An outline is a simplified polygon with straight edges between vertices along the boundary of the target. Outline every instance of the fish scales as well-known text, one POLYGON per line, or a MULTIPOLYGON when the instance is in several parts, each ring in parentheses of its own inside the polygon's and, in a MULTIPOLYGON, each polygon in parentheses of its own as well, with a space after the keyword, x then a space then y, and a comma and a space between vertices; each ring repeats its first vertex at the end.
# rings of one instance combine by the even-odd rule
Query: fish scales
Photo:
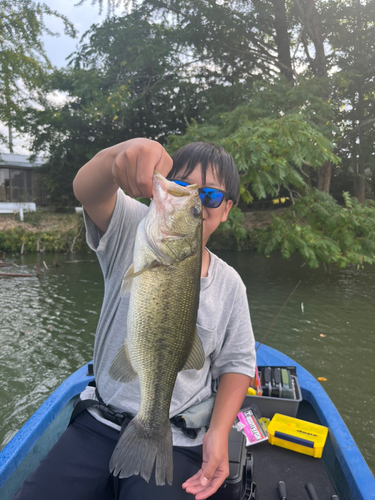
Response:
POLYGON ((129 355, 135 370, 139 374, 142 398, 139 412, 143 417, 150 416, 155 423, 161 418, 165 419, 165 414, 169 415, 170 401, 177 375, 186 361, 187 353, 191 350, 193 339, 189 332, 194 331, 196 320, 196 315, 190 305, 196 294, 196 284, 187 278, 197 259, 188 258, 172 269, 155 270, 143 276, 136 278, 137 282, 132 285, 132 290, 137 298, 131 311, 135 311, 129 318, 130 333, 136 330, 140 322, 144 322, 142 330, 144 335, 135 335, 129 339, 129 355), (151 395, 150 387, 157 389, 158 385, 160 390, 156 390, 151 395), (160 404, 160 398, 165 398, 165 404, 160 404), (148 293, 149 301, 143 301, 148 293), (153 305, 150 312, 149 304, 153 305), (161 410, 164 415, 158 415, 161 410), (179 283, 184 283, 183 288, 179 283))
POLYGON ((141 396, 139 411, 121 436, 111 459, 110 470, 121 478, 139 474, 148 482, 154 467, 156 484, 172 483, 173 465, 172 436, 169 419, 170 403, 177 375, 183 369, 202 369, 204 362, 204 351, 196 330, 196 322, 199 298, 202 243, 202 207, 196 186, 183 187, 168 181, 155 172, 153 180, 153 202, 147 215, 139 225, 135 243, 133 265, 124 278, 125 289, 131 281, 131 292, 127 322, 127 338, 113 361, 109 372, 111 377, 122 382, 128 382, 138 376, 141 396))

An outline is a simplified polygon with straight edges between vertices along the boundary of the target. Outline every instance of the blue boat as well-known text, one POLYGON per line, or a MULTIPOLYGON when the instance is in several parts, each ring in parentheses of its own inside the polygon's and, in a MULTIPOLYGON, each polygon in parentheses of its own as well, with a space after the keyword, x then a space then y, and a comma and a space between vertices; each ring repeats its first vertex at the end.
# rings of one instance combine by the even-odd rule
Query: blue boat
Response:
MULTIPOLYGON (((322 463, 332 483, 334 490, 340 500, 368 500, 375 499, 375 479, 336 408, 318 381, 301 366, 285 355, 262 344, 257 353, 257 366, 295 366, 302 395, 303 408, 314 418, 315 422, 328 427, 329 431, 322 458, 318 459, 299 454, 289 450, 283 451, 304 463, 305 469, 318 462, 322 463)), ((26 478, 32 473, 57 440, 67 426, 75 400, 88 383, 94 379, 87 363, 64 381, 41 406, 0 453, 0 500, 10 500, 26 478)), ((280 499, 277 487, 276 469, 271 468, 267 476, 270 482, 274 482, 275 495, 262 495, 262 484, 257 484, 258 500, 280 499)), ((264 445, 262 452, 268 454, 273 449, 283 450, 265 442, 252 447, 257 461, 256 450, 264 445)), ((307 493, 303 496, 300 492, 288 491, 288 499, 308 498, 307 493)), ((319 500, 332 499, 331 493, 329 496, 319 496, 319 500)), ((261 469, 260 465, 255 465, 256 469, 261 469)), ((267 460, 268 468, 271 462, 267 460)))

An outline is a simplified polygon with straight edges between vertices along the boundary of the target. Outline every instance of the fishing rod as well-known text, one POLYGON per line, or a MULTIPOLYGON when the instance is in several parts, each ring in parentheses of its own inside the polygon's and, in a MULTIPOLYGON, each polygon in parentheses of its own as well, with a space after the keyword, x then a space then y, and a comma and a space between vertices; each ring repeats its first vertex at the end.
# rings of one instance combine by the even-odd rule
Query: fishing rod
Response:
POLYGON ((259 343, 256 349, 256 352, 259 348, 263 343, 270 330, 277 319, 290 299, 301 282, 302 281, 299 281, 287 299, 284 303, 275 317, 271 323, 265 334, 259 343))

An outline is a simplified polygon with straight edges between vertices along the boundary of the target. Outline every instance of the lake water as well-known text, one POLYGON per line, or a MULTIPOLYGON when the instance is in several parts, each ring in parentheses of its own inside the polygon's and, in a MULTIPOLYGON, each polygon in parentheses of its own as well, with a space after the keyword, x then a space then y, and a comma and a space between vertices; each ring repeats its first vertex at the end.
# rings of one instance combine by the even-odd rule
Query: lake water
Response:
MULTIPOLYGON (((341 414, 370 467, 375 472, 375 321, 375 266, 359 271, 353 268, 342 270, 335 269, 329 274, 322 269, 311 270, 297 257, 287 261, 276 255, 269 258, 252 253, 218 252, 220 256, 239 272, 247 287, 255 338, 260 341, 294 288, 299 285, 268 333, 265 343, 285 353, 302 365, 316 377, 323 377, 328 380, 322 384, 341 414)), ((103 278, 94 254, 74 255, 43 255, 39 254, 6 259, 20 267, 0 268, 0 272, 35 272, 36 262, 41 266, 40 278, 0 278, 0 374, 2 383, 0 387, 0 444, 2 448, 53 390, 69 375, 92 357, 94 337, 103 294, 103 278)))

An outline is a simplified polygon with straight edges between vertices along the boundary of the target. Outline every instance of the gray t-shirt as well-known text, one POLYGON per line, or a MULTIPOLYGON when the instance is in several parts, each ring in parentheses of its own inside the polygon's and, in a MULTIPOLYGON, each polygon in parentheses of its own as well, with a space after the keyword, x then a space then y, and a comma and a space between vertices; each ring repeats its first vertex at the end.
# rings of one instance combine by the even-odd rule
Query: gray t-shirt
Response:
MULTIPOLYGON (((177 415, 187 408, 208 398, 212 392, 212 383, 224 373, 232 372, 254 377, 255 369, 254 338, 251 323, 245 286, 237 272, 222 260, 210 252, 210 263, 207 277, 201 279, 201 286, 197 325, 197 331, 203 345, 206 356, 204 367, 200 370, 189 370, 180 372, 177 377, 170 408, 170 417, 177 415)), ((122 191, 118 190, 116 203, 109 227, 104 235, 100 231, 85 213, 88 245, 96 252, 103 272, 105 288, 103 302, 94 345, 94 370, 98 391, 104 401, 115 408, 134 414, 138 412, 140 396, 138 380, 124 384, 110 378, 108 374, 109 368, 126 335, 126 323, 129 301, 129 293, 121 298, 120 291, 122 278, 132 262, 135 236, 138 225, 147 212, 148 207, 125 195, 122 191)), ((172 426, 174 446, 194 446, 202 443, 204 431, 200 432, 195 440, 186 437, 181 430, 172 426)), ((81 395, 81 399, 94 398, 93 388, 87 388, 81 395)), ((100 420, 114 427, 118 427, 101 418, 97 410, 92 409, 92 414, 100 420)))

